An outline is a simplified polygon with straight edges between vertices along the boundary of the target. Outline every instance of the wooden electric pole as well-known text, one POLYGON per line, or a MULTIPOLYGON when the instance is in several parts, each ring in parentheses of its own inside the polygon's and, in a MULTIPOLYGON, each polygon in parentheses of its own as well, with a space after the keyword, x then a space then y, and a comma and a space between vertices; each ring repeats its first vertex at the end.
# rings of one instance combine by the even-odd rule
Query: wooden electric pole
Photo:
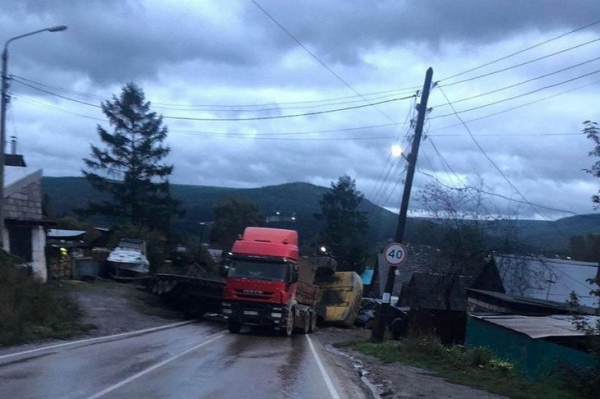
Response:
MULTIPOLYGON (((422 134, 425 118, 427 111, 427 104, 431 86, 433 73, 433 69, 431 67, 427 70, 420 102, 418 106, 418 114, 412 146, 411 153, 407 156, 408 165, 407 172, 395 236, 395 242, 402 243, 406 226, 407 214, 411 191, 422 134)), ((384 291, 382 303, 372 331, 371 340, 375 342, 383 342, 394 283, 396 267, 388 267, 388 273, 384 291)))

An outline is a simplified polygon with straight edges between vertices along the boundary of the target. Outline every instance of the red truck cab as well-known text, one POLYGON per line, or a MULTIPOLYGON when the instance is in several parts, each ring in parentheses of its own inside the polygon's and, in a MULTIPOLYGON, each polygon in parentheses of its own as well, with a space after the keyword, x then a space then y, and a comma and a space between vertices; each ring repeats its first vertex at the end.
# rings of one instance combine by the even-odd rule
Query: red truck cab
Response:
MULTIPOLYGON (((222 313, 227 319, 230 332, 238 333, 243 325, 269 327, 289 336, 295 328, 305 332, 313 331, 316 322, 314 310, 318 288, 312 305, 305 302, 303 293, 299 293, 298 270, 299 253, 298 248, 298 235, 296 231, 270 228, 247 227, 242 235, 234 244, 226 259, 226 268, 227 278, 223 296, 222 313)), ((310 290, 310 284, 300 283, 302 292, 310 290)))

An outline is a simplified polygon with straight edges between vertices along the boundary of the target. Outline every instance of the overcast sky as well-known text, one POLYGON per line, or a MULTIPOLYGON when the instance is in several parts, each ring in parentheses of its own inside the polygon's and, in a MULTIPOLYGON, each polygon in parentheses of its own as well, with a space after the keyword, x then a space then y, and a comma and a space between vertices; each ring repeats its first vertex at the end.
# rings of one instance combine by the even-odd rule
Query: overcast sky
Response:
POLYGON ((294 1, 256 0, 262 9, 250 0, 197 1, 51 0, 3 0, 0 6, 1 40, 53 25, 68 25, 68 31, 35 35, 10 43, 9 73, 16 76, 9 89, 13 97, 8 113, 7 136, 18 136, 19 149, 30 166, 43 168, 46 176, 78 176, 92 144, 100 144, 95 125, 109 127, 97 105, 114 94, 127 82, 137 82, 169 128, 170 162, 175 166, 172 183, 235 187, 255 187, 301 181, 327 186, 343 174, 350 174, 369 200, 392 209, 398 208, 406 161, 389 156, 394 142, 407 149, 413 132, 406 122, 415 117, 413 95, 421 88, 428 66, 434 70, 429 112, 415 179, 411 209, 422 209, 417 192, 436 179, 449 187, 483 187, 488 193, 486 210, 493 213, 517 215, 522 218, 551 219, 571 215, 543 208, 554 208, 582 214, 593 212, 590 196, 599 190, 600 181, 582 171, 596 160, 587 156, 593 145, 581 132, 583 120, 600 120, 600 23, 581 29, 600 20, 600 3, 596 0, 542 0, 514 1, 473 0, 397 1, 294 1), (180 120, 171 117, 206 119, 280 118, 238 121, 180 120), (473 135, 475 141, 447 103, 444 92, 473 135), (526 201, 543 206, 533 209, 526 201), (317 112, 309 116, 283 117, 317 112), (368 105, 348 110, 338 109, 368 105))

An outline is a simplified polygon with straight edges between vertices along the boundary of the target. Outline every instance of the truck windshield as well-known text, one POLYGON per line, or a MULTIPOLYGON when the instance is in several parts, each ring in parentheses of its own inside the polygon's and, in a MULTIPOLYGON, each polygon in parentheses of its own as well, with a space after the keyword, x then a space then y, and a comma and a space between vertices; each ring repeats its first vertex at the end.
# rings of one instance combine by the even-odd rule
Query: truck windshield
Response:
POLYGON ((233 277, 254 279, 274 281, 282 281, 286 280, 286 272, 287 268, 285 263, 258 262, 234 260, 229 261, 229 277, 233 277))

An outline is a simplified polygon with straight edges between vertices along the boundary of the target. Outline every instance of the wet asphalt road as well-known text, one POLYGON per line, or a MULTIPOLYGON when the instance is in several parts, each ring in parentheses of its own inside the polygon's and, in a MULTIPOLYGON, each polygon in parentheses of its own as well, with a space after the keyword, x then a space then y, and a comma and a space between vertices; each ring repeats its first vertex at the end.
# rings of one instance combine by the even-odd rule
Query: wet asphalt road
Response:
POLYGON ((68 346, 11 356, 30 348, 18 348, 0 352, 0 398, 138 398, 325 398, 348 397, 348 384, 355 384, 339 377, 318 340, 314 336, 311 340, 325 373, 320 369, 306 336, 296 335, 291 338, 245 333, 234 335, 224 330, 222 325, 200 322, 136 336, 129 336, 105 342, 99 341, 83 342, 68 346))

